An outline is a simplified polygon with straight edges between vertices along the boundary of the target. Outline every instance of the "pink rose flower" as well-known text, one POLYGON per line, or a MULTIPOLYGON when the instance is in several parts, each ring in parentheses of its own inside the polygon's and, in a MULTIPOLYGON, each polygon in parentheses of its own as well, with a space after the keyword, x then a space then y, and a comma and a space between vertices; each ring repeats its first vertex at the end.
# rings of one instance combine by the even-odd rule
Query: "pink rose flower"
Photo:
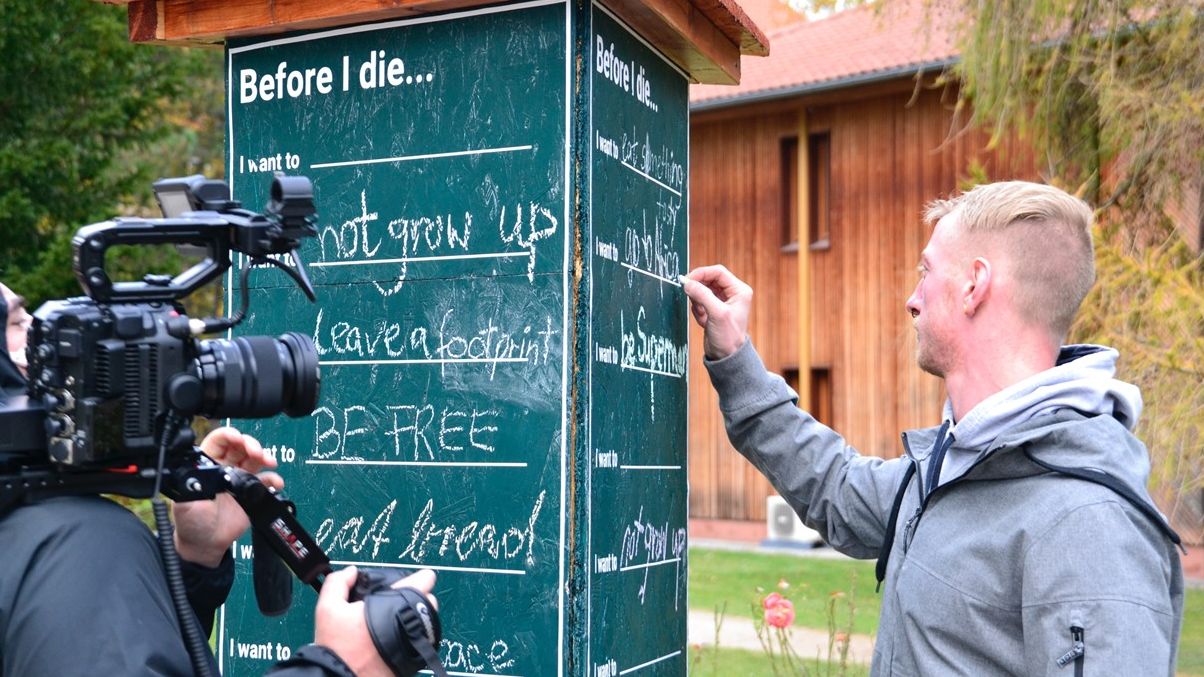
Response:
POLYGON ((765 622, 772 627, 783 628, 790 626, 795 618, 795 613, 792 602, 777 593, 772 593, 763 600, 763 606, 765 610, 765 622))

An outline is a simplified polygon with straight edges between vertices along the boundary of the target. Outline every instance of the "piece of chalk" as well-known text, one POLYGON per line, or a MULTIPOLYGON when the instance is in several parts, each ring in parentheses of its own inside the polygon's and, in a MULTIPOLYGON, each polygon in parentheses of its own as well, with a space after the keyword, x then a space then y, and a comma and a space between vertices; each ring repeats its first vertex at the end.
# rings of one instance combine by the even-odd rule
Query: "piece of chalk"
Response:
POLYGON ((690 279, 684 275, 679 275, 678 278, 679 283, 683 285, 690 281, 690 279))

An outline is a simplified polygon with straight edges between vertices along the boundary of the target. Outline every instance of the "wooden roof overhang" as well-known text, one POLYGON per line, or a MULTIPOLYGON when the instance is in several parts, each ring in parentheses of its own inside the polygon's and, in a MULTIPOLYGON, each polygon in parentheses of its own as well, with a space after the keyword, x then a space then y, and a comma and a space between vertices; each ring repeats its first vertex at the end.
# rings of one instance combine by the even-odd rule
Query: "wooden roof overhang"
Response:
MULTIPOLYGON (((498 3, 484 0, 344 0, 340 2, 315 2, 311 0, 97 0, 127 6, 130 40, 134 42, 185 45, 210 45, 223 43, 227 38, 262 36, 301 30, 310 30, 416 16, 498 3)), ((601 4, 631 26, 681 68, 694 82, 710 84, 739 84, 741 55, 768 56, 768 39, 733 0, 600 0, 601 4)))

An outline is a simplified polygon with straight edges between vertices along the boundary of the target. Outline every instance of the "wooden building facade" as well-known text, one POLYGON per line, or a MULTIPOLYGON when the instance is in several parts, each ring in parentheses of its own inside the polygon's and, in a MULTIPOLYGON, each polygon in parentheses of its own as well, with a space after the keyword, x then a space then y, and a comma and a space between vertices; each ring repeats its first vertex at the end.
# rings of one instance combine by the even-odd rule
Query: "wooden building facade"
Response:
MULTIPOLYGON (((768 369, 783 376, 800 395, 800 404, 839 432, 861 453, 889 458, 901 454, 900 431, 938 423, 944 395, 940 381, 916 367, 914 331, 904 305, 917 281, 916 264, 931 232, 921 217, 926 202, 955 194, 975 174, 995 180, 1035 177, 1033 156, 1020 143, 988 149, 988 137, 980 131, 964 130, 954 111, 956 93, 932 84, 932 76, 953 60, 949 41, 936 35, 921 46, 923 19, 918 12, 886 23, 868 7, 770 33, 771 57, 749 66, 739 88, 696 87, 692 95, 691 142, 691 267, 721 262, 755 289, 750 334, 768 369)), ((694 328, 690 378, 690 506, 691 518, 764 521, 769 484, 727 441, 716 397, 701 361, 701 330, 694 328)))

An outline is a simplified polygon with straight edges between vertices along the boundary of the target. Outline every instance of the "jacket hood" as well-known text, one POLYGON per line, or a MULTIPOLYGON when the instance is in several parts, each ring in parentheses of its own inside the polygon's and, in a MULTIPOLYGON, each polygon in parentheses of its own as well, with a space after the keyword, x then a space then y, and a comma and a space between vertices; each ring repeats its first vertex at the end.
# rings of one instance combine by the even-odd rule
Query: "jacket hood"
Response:
MULTIPOLYGON (((1069 440, 1055 447, 1078 449, 1074 457, 1061 460, 1065 465, 1103 469, 1137 487, 1143 487, 1149 470, 1148 454, 1136 439, 1123 433, 1134 430, 1142 409, 1142 400, 1139 388, 1115 378, 1115 367, 1119 354, 1111 348, 1091 345, 1072 345, 1063 347, 1055 366, 1008 387, 982 401, 949 429, 953 439, 941 469, 940 480, 942 484, 963 474, 984 455, 999 447, 1018 443, 1018 436, 1030 438, 1035 434, 1052 434, 1073 420, 1101 418, 1109 422, 1085 427, 1106 429, 1112 444, 1104 445, 1069 440), (1135 453, 1123 453, 1115 447, 1117 433, 1136 444, 1135 453), (1069 417, 1053 415, 1060 413, 1073 414, 1069 417), (1117 466, 1121 456, 1128 459, 1117 466), (1096 454, 1107 458, 1093 458, 1096 454)), ((944 411, 945 421, 952 421, 952 405, 947 400, 944 411)))
MULTIPOLYGON (((1142 409, 1142 399, 1138 387, 1114 378, 1118 351, 1101 346, 1075 345, 1062 348, 1056 366, 1016 383, 987 398, 976 406, 960 421, 955 421, 951 431, 955 436, 954 449, 980 449, 986 447, 1003 432, 1026 420, 1062 409, 1072 409, 1087 416, 1110 415, 1130 431, 1134 429, 1142 409)), ((953 421, 952 403, 947 400, 944 407, 943 420, 953 421)))
MULTIPOLYGON (((0 352, 0 397, 9 397, 24 394, 25 390, 26 380, 9 355, 9 348, 5 344, 0 352)), ((0 294, 0 327, 7 329, 8 321, 8 305, 2 294, 0 294)))

